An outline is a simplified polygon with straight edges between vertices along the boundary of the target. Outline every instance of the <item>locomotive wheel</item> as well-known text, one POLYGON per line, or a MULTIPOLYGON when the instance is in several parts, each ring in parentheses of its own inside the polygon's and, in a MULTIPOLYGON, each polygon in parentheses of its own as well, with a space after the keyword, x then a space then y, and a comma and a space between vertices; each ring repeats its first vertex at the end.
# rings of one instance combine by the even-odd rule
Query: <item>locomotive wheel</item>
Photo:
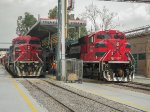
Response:
POLYGON ((104 71, 102 71, 98 73, 98 80, 104 81, 103 72, 104 71))
POLYGON ((46 77, 44 73, 41 73, 39 77, 38 75, 38 78, 45 78, 46 77))
POLYGON ((85 78, 89 78, 90 76, 89 71, 88 73, 89 69, 90 68, 84 68, 83 71, 83 75, 85 78))

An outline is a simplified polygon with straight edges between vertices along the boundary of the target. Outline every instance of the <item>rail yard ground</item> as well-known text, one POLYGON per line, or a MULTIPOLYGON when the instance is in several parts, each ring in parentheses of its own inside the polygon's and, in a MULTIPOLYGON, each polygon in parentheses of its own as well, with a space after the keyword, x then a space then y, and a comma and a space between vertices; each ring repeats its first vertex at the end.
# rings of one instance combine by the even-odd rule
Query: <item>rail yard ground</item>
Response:
POLYGON ((88 112, 137 112, 150 111, 150 79, 139 76, 136 76, 136 78, 134 82, 126 83, 111 83, 94 80, 86 79, 84 79, 82 84, 77 82, 78 83, 65 83, 62 81, 58 81, 54 80, 54 78, 48 75, 46 78, 12 78, 5 70, 1 65, 0 68, 0 75, 1 85, 4 85, 1 89, 4 94, 0 94, 1 99, 4 99, 0 101, 1 107, 0 105, 0 110, 5 110, 5 112, 9 112, 13 110, 15 111, 13 112, 20 112, 20 108, 24 109, 28 112, 32 111, 33 112, 88 112), (8 87, 14 85, 14 84, 10 82, 8 84, 8 80, 14 80, 16 86, 18 84, 20 89, 21 87, 22 92, 21 94, 23 94, 28 97, 24 98, 23 98, 18 91, 15 92, 13 91, 17 89, 15 87, 11 87, 12 89, 6 94, 3 92, 9 89, 8 87), (27 105, 29 104, 23 99, 27 99, 32 102, 30 103, 32 104, 27 105), (6 88, 5 85, 7 82, 7 86, 6 88), (15 100, 16 103, 12 102, 15 100), (19 107, 18 104, 22 105, 19 107), (5 108, 9 106, 10 108, 5 108), (10 102, 11 103, 6 103, 6 102, 10 102), (34 107, 35 105, 35 108, 31 108, 34 107), (11 102, 9 101, 12 100, 11 102), (16 105, 18 106, 13 106, 16 105))
MULTIPOLYGON (((21 82, 40 103, 48 107, 45 107, 50 111, 62 111, 62 106, 57 106, 61 104, 65 105, 64 108, 68 108, 70 109, 66 109, 70 111, 85 112, 98 112, 102 111, 106 112, 110 111, 111 112, 113 111, 118 112, 118 111, 125 112, 150 111, 149 104, 149 100, 150 93, 144 94, 143 93, 144 89, 142 92, 138 91, 138 88, 136 89, 127 90, 126 87, 118 88, 118 85, 114 87, 114 84, 103 83, 89 83, 90 81, 83 82, 83 84, 75 83, 66 83, 58 81, 56 81, 48 79, 27 79, 25 80, 21 80, 21 82), (50 105, 49 106, 49 101, 46 96, 45 99, 38 97, 41 96, 35 93, 36 90, 39 94, 44 94, 47 96, 51 96, 49 98, 53 97, 53 101, 54 100, 58 102, 54 105, 56 106, 50 105)), ((146 93, 147 89, 145 92, 146 93)))

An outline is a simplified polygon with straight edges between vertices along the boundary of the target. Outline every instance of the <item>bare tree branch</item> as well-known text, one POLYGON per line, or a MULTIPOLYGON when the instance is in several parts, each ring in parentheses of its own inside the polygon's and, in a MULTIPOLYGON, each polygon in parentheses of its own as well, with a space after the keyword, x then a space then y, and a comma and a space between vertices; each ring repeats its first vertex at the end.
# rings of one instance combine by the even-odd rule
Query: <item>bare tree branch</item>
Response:
POLYGON ((102 11, 99 12, 99 19, 102 21, 100 25, 100 29, 102 30, 106 30, 114 28, 118 26, 119 25, 114 24, 113 19, 117 17, 118 14, 113 12, 111 12, 104 6, 102 10, 102 11))
POLYGON ((95 31, 99 28, 96 27, 98 27, 96 21, 96 20, 98 16, 99 10, 96 5, 92 4, 90 5, 84 8, 86 8, 86 13, 85 11, 82 15, 83 18, 88 19, 90 20, 93 26, 95 31))
MULTIPOLYGON (((89 19, 89 20, 92 24, 93 28, 94 26, 94 31, 97 31, 98 29, 103 30, 108 30, 113 28, 117 28, 116 27, 121 25, 119 24, 115 24, 115 22, 113 21, 117 16, 118 18, 118 14, 113 12, 110 12, 109 9, 108 9, 104 6, 102 10, 98 9, 96 5, 90 4, 92 5, 90 5, 86 7, 85 6, 86 10, 84 13, 83 12, 81 16, 85 19, 89 19), (98 20, 98 24, 97 22, 98 20)), ((118 20, 119 22, 119 19, 118 20)))

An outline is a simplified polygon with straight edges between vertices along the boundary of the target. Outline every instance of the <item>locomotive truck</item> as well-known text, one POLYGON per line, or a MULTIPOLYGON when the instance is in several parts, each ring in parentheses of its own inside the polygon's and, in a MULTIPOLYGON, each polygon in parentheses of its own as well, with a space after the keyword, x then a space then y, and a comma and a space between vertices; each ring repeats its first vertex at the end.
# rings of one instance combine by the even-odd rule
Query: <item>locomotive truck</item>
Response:
POLYGON ((134 78, 134 70, 135 72, 134 63, 134 59, 131 53, 131 46, 126 40, 126 36, 122 32, 115 30, 109 30, 107 31, 99 31, 83 37, 79 39, 77 43, 73 43, 68 46, 67 55, 70 58, 75 58, 83 60, 84 63, 83 74, 84 77, 94 76, 95 73, 98 78, 98 79, 110 81, 132 81, 134 78))
POLYGON ((18 77, 29 76, 41 76, 43 64, 42 57, 42 49, 40 41, 40 39, 36 37, 24 36, 20 36, 12 40, 12 46, 10 46, 9 53, 7 55, 7 60, 5 65, 6 69, 14 75, 18 77))

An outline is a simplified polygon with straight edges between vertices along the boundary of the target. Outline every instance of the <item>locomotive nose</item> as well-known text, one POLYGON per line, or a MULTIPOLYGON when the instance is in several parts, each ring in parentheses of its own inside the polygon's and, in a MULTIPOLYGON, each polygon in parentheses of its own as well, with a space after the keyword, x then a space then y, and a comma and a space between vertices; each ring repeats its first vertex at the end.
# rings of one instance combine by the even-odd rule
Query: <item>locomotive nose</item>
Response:
POLYGON ((114 40, 112 43, 111 41, 112 47, 111 60, 115 60, 118 61, 122 59, 123 53, 124 52, 123 49, 123 43, 119 40, 114 40))

